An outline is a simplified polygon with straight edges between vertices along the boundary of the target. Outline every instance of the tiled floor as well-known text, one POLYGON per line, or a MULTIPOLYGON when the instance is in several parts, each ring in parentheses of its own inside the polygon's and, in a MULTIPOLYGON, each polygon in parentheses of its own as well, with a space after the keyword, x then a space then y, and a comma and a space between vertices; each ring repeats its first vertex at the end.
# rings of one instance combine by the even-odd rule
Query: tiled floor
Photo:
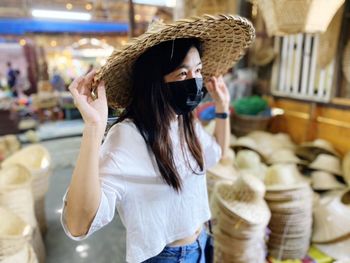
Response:
POLYGON ((65 234, 60 223, 60 211, 62 204, 62 197, 69 183, 75 160, 77 156, 80 144, 80 138, 77 137, 43 142, 44 146, 50 151, 53 163, 53 172, 50 181, 50 185, 46 200, 46 208, 48 224, 48 231, 45 239, 47 256, 46 263, 73 263, 77 262, 96 263, 118 263, 125 262, 125 231, 117 213, 113 221, 108 225, 94 234, 86 240, 78 242, 69 239, 65 234))

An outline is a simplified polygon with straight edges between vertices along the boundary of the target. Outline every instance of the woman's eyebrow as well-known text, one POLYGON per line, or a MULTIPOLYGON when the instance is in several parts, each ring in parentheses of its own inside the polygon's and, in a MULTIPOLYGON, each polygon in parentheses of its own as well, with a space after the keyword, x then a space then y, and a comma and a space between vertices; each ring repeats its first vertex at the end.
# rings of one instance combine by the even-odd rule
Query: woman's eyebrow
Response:
MULTIPOLYGON (((182 64, 175 69, 175 70, 182 69, 182 68, 189 69, 190 69, 190 66, 186 64, 182 64)), ((201 60, 196 66, 196 67, 202 64, 201 60)))

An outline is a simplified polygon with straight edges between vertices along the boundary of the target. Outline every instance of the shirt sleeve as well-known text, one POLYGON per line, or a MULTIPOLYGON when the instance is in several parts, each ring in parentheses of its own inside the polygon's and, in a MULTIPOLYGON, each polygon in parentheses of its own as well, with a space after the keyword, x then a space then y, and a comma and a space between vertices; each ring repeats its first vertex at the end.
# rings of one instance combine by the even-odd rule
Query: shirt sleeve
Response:
POLYGON ((125 193, 125 181, 123 177, 118 172, 118 167, 115 161, 112 153, 105 153, 101 152, 99 162, 99 176, 101 187, 101 198, 99 206, 96 214, 92 222, 88 231, 85 235, 79 236, 73 236, 69 231, 66 224, 65 220, 66 196, 69 190, 67 190, 63 198, 63 205, 61 217, 61 223, 64 230, 67 236, 72 239, 77 241, 84 240, 96 231, 100 229, 104 226, 111 222, 114 216, 115 212, 116 205, 121 202, 125 193))
POLYGON ((217 143, 215 138, 207 133, 199 122, 200 121, 196 121, 195 125, 198 138, 202 146, 206 168, 207 169, 208 169, 216 165, 219 161, 221 157, 222 152, 221 148, 218 143, 217 143))

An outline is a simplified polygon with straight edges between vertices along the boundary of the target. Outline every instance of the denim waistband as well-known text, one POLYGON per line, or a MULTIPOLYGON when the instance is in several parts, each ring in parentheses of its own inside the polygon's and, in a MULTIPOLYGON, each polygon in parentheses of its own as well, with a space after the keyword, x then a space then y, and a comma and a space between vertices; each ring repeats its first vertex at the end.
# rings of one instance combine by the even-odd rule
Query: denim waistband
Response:
POLYGON ((168 251, 175 252, 179 252, 195 250, 199 248, 203 248, 205 246, 207 238, 207 234, 206 229, 207 228, 203 227, 202 231, 194 242, 190 244, 181 246, 166 246, 164 249, 168 251))

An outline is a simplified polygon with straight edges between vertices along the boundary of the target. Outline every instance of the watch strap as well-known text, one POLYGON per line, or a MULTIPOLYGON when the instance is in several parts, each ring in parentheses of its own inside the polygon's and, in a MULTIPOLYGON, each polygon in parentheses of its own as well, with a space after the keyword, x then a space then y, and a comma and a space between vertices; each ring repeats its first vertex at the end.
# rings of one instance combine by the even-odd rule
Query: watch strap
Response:
POLYGON ((215 117, 220 119, 224 119, 228 118, 229 114, 225 112, 221 113, 215 113, 215 117))

